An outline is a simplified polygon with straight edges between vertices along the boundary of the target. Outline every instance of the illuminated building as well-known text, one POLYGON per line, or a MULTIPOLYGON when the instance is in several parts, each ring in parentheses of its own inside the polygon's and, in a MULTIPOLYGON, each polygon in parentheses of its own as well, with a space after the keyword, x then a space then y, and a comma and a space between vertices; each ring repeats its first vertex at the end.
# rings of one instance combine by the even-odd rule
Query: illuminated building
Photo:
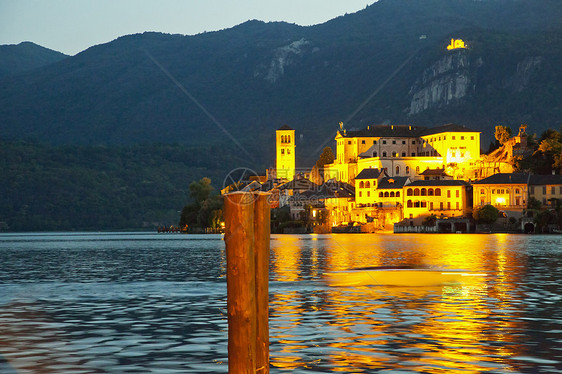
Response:
POLYGON ((507 216, 512 216, 516 218, 521 217, 523 211, 527 206, 528 187, 530 181, 531 175, 527 173, 499 173, 473 183, 473 200, 475 205, 493 205, 501 211, 505 212, 507 216))
POLYGON ((285 179, 289 181, 293 180, 295 173, 295 130, 288 126, 284 125, 276 131, 276 177, 280 179, 285 179))
POLYGON ((404 187, 404 218, 409 220, 410 224, 415 225, 420 225, 425 217, 432 215, 439 217, 462 217, 471 212, 472 208, 469 200, 468 191, 469 184, 463 181, 457 180, 419 180, 411 183, 404 187))
POLYGON ((451 43, 447 46, 447 50, 461 49, 465 49, 467 48, 463 40, 461 39, 451 39, 451 43))
POLYGON ((363 170, 355 177, 356 185, 356 201, 358 205, 370 205, 374 202, 376 193, 379 186, 379 182, 387 175, 385 170, 381 170, 377 169, 368 168, 363 170))
POLYGON ((555 200, 562 199, 562 175, 531 175, 529 183, 529 196, 534 198, 541 202, 544 207, 548 207, 555 208, 555 200))
POLYGON ((476 161, 480 160, 480 133, 459 125, 450 124, 439 127, 429 128, 406 125, 379 125, 369 126, 365 129, 353 131, 346 131, 341 124, 335 138, 337 146, 336 158, 332 164, 326 165, 329 173, 337 179, 347 183, 354 184, 356 175, 366 168, 379 169, 386 169, 389 176, 406 176, 414 179, 423 179, 422 172, 431 169, 442 169, 456 179, 468 180, 475 176, 476 161))

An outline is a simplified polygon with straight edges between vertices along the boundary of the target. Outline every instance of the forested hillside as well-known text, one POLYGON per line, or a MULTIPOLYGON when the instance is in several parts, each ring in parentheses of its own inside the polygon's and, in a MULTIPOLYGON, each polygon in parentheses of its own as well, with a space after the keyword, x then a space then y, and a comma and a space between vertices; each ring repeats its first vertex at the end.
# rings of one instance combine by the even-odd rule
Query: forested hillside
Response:
POLYGON ((110 147, 100 146, 48 146, 20 142, 14 143, 0 142, 0 169, 2 173, 0 181, 0 229, 18 231, 137 229, 152 229, 164 225, 178 225, 181 210, 189 201, 188 183, 208 175, 217 186, 222 184, 224 177, 221 171, 229 165, 236 165, 236 160, 232 159, 216 148, 203 146, 190 148, 180 145, 149 145, 110 147))
POLYGON ((305 27, 279 22, 249 21, 230 29, 190 36, 147 33, 125 36, 51 63, 41 63, 36 68, 0 76, 0 139, 5 140, 1 154, 0 219, 15 229, 89 229, 140 227, 169 220, 185 203, 185 187, 192 181, 209 175, 216 187, 232 167, 249 167, 263 174, 265 168, 274 164, 274 130, 287 123, 297 131, 297 167, 312 166, 325 145, 331 145, 340 121, 350 130, 375 123, 412 124, 431 127, 453 122, 482 132, 482 149, 487 149, 496 124, 516 128, 523 123, 539 135, 548 128, 559 129, 562 107, 562 3, 558 0, 379 0, 358 13, 342 16, 320 25, 305 27), (449 51, 445 48, 452 38, 464 40, 468 48, 449 51))
POLYGON ((0 45, 0 78, 10 75, 14 75, 20 73, 31 70, 63 60, 68 56, 62 53, 45 48, 31 42, 23 42, 16 45, 0 45))

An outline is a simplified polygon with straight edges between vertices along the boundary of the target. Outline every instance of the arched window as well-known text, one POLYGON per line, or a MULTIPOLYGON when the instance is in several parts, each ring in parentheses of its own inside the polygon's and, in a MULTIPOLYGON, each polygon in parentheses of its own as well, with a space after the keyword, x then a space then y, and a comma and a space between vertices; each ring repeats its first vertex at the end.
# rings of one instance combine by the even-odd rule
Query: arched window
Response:
POLYGON ((392 153, 392 157, 396 157, 397 155, 397 154, 394 150, 392 153))
POLYGON ((365 188, 370 188, 370 182, 368 181, 366 182, 365 183, 365 188))
POLYGON ((447 198, 451 198, 451 191, 449 190, 447 190, 447 198))
POLYGON ((378 157, 378 155, 376 151, 374 152, 373 153, 373 157, 378 157))
POLYGON ((379 192, 379 197, 383 197, 383 192, 381 192, 383 191, 379 192))
POLYGON ((399 175, 400 173, 400 166, 396 166, 395 170, 396 168, 396 175, 399 175))
POLYGON ((389 197, 389 193, 387 190, 384 194, 384 197, 389 197))
POLYGON ((421 191, 421 196, 427 196, 427 192, 425 188, 422 188, 421 191))
POLYGON ((412 188, 408 188, 407 191, 407 196, 413 196, 413 192, 412 188))
POLYGON ((413 207, 412 200, 408 200, 407 202, 407 206, 408 208, 412 208, 413 207))
POLYGON ((427 207, 427 203, 425 200, 421 202, 421 206, 422 208, 426 208, 427 207))
POLYGON ((436 188, 435 191, 435 196, 441 196, 441 192, 440 188, 436 188))
POLYGON ((291 141, 290 135, 288 135, 287 138, 287 143, 290 143, 291 141))
POLYGON ((391 191, 390 193, 390 197, 395 197, 395 195, 394 191, 391 191))
POLYGON ((364 188, 364 182, 362 181, 360 181, 359 186, 359 188, 364 188))
POLYGON ((382 157, 387 157, 387 153, 385 150, 382 154, 382 157))
POLYGON ((410 169, 409 166, 406 166, 405 172, 407 173, 405 174, 409 174, 410 170, 408 169, 410 169))
POLYGON ((420 196, 420 190, 417 188, 415 188, 414 191, 414 196, 420 196))
POLYGON ((429 188, 428 191, 428 196, 434 196, 434 190, 431 188, 429 188))
POLYGON ((419 174, 420 170, 419 166, 416 166, 416 174, 419 174))
POLYGON ((400 197, 400 193, 398 190, 396 193, 396 197, 400 197))
POLYGON ((415 202, 414 200, 414 208, 419 208, 420 206, 420 201, 416 200, 415 202))

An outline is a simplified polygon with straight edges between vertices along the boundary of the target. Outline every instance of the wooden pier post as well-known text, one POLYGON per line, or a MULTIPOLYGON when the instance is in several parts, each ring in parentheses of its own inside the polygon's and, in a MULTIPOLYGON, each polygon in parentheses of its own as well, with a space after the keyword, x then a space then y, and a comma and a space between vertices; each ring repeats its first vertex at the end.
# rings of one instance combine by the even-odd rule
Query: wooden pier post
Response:
POLYGON ((257 320, 256 329, 256 373, 263 374, 269 374, 269 290, 268 286, 269 276, 270 233, 270 208, 268 197, 272 194, 266 193, 255 193, 254 214, 255 259, 256 271, 256 316, 257 320))
POLYGON ((243 192, 235 192, 226 195, 224 202, 225 224, 225 236, 227 264, 227 298, 228 320, 228 361, 229 373, 269 373, 268 279, 270 227, 270 208, 267 200, 268 194, 243 192))

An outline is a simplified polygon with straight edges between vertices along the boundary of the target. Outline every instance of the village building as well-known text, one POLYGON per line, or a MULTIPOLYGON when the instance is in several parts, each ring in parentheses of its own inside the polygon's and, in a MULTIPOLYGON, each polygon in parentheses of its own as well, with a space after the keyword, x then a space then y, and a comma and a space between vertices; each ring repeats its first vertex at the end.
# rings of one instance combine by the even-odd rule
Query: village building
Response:
POLYGON ((288 207, 292 221, 304 220, 316 230, 320 226, 329 233, 329 227, 335 232, 391 230, 394 225, 395 232, 469 232, 473 208, 490 204, 498 208, 504 217, 518 219, 525 231, 533 218, 526 214, 530 198, 536 199, 545 208, 557 208, 558 200, 562 198, 562 175, 534 175, 527 173, 492 173, 507 168, 502 165, 512 164, 515 158, 527 153, 525 127, 521 127, 518 135, 506 141, 500 149, 484 157, 480 155, 480 133, 458 125, 450 124, 430 129, 407 125, 374 125, 361 130, 345 130, 341 124, 336 136, 337 151, 335 160, 322 170, 315 168, 309 173, 295 173, 295 131, 286 125, 276 131, 276 168, 268 170, 268 178, 252 176, 246 181, 241 181, 223 190, 268 191, 272 193, 272 207, 288 207), (426 227, 427 222, 437 222, 433 227, 426 227), (487 172, 493 174, 482 178, 487 172))
POLYGON ((531 175, 529 183, 529 196, 541 202, 542 206, 550 208, 555 208, 556 200, 562 199, 562 175, 531 175))
POLYGON ((527 207, 529 193, 528 189, 531 178, 531 174, 527 173, 498 173, 473 183, 473 200, 475 205, 493 205, 501 211, 505 213, 507 217, 511 217, 520 218, 527 207))
POLYGON ((459 180, 418 180, 404 186, 405 195, 404 200, 404 218, 408 220, 410 225, 420 225, 427 216, 434 215, 438 217, 463 217, 472 213, 472 199, 470 195, 470 186, 467 182, 459 180))
POLYGON ((275 176, 276 178, 288 181, 292 181, 295 175, 295 130, 287 125, 284 125, 276 131, 276 170, 275 176))
POLYGON ((361 171, 368 168, 377 169, 386 169, 389 176, 405 176, 414 180, 423 179, 422 173, 428 170, 443 170, 455 179, 469 180, 476 176, 476 163, 480 158, 480 133, 460 125, 450 124, 434 128, 429 128, 407 125, 373 125, 361 130, 345 130, 342 123, 335 137, 336 145, 336 158, 332 164, 326 166, 328 173, 337 179, 355 185, 355 178, 361 171))

